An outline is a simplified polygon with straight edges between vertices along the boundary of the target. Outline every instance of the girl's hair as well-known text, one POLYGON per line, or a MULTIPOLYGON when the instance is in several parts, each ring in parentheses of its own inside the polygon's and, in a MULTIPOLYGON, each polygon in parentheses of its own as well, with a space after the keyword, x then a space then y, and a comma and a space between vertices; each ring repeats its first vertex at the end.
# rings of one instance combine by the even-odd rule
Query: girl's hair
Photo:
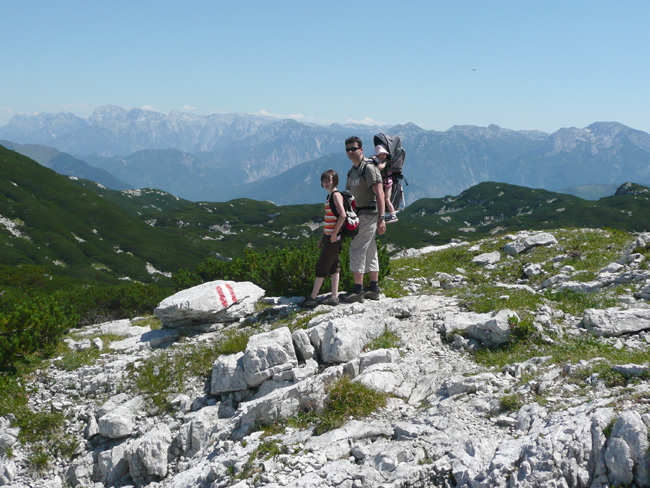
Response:
POLYGON ((338 186, 339 181, 337 172, 332 169, 330 169, 326 171, 321 175, 321 185, 323 181, 328 181, 331 179, 334 187, 338 186))

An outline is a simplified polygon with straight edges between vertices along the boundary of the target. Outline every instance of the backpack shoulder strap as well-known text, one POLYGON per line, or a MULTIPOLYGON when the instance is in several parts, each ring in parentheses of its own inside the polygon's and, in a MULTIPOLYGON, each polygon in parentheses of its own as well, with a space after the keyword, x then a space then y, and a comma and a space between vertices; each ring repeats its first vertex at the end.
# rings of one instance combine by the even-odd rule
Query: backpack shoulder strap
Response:
POLYGON ((334 215, 338 218, 339 216, 334 200, 334 194, 337 193, 341 193, 342 197, 343 195, 338 189, 330 194, 328 198, 328 202, 330 207, 330 209, 334 215))

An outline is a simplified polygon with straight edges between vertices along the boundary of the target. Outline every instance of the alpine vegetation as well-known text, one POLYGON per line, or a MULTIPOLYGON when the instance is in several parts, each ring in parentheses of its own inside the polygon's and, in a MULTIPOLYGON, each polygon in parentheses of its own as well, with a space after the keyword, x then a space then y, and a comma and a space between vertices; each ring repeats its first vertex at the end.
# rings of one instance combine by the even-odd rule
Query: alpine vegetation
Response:
POLYGON ((553 228, 541 232, 523 231, 405 252, 391 261, 391 275, 384 277, 381 300, 332 306, 321 304, 308 312, 301 308, 302 296, 270 296, 259 283, 217 278, 160 298, 152 316, 103 321, 64 330, 64 342, 52 344, 52 354, 39 362, 23 363, 14 374, 0 377, 0 486, 31 487, 268 487, 577 487, 650 486, 648 430, 650 415, 650 234, 604 229, 553 228))

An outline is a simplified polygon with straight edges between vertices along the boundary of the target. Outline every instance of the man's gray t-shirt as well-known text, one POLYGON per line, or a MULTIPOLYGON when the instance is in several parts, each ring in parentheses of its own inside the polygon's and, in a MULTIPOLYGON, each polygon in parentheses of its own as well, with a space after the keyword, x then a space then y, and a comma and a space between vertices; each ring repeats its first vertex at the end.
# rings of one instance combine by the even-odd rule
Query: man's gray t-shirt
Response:
MULTIPOLYGON (((356 200, 357 209, 363 209, 366 207, 374 207, 376 213, 376 196, 372 187, 375 183, 382 183, 382 177, 377 165, 373 164, 370 159, 365 158, 358 167, 352 167, 349 172, 346 185, 346 189, 352 193, 356 200)), ((365 210, 366 213, 371 210, 365 210)))

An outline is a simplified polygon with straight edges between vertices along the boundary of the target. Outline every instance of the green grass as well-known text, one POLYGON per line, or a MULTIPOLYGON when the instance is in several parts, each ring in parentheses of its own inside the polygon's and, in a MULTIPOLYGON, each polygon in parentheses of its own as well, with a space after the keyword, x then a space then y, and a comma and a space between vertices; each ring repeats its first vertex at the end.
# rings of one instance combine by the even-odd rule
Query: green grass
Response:
MULTIPOLYGON (((95 363, 103 352, 92 346, 88 349, 76 351, 71 350, 66 344, 62 342, 57 346, 57 355, 63 356, 53 363, 57 368, 69 371, 75 370, 81 367, 95 363)), ((112 342, 124 339, 126 336, 111 334, 98 334, 86 338, 91 341, 96 338, 102 339, 104 351, 106 352, 112 342)))
POLYGON ((21 428, 18 437, 19 442, 27 448, 29 465, 32 470, 39 472, 47 468, 54 456, 71 460, 78 446, 75 436, 65 428, 65 417, 61 412, 51 411, 34 411, 28 405, 28 393, 21 380, 16 377, 0 374, 0 416, 6 416, 12 414, 15 418, 13 425, 21 428))
POLYGON ((143 317, 137 320, 134 320, 130 323, 134 326, 141 327, 148 327, 152 330, 159 330, 161 327, 161 320, 152 315, 150 316, 143 317))
POLYGON ((267 460, 288 452, 287 447, 278 440, 268 440, 261 443, 254 451, 250 453, 249 457, 239 473, 234 477, 241 480, 250 478, 253 475, 261 472, 261 468, 255 466, 256 460, 267 460))
POLYGON ((551 356, 551 364, 564 364, 568 362, 576 363, 581 360, 586 360, 600 356, 610 363, 622 364, 627 363, 642 364, 650 361, 650 348, 642 351, 624 350, 619 350, 597 338, 589 335, 576 338, 570 338, 563 341, 558 341, 552 344, 540 343, 530 340, 511 343, 498 348, 489 349, 487 348, 476 351, 475 356, 476 361, 484 366, 500 368, 507 364, 511 364, 525 361, 534 357, 543 356, 551 356))
POLYGON ((364 347, 364 351, 369 351, 373 350, 382 349, 399 348, 402 344, 400 337, 396 334, 392 332, 386 327, 380 336, 379 336, 364 347))
POLYGON ((480 284, 480 285, 463 290, 458 293, 461 302, 468 310, 480 313, 485 313, 497 310, 506 309, 517 311, 533 310, 543 302, 543 297, 538 294, 534 294, 522 289, 510 289, 499 287, 491 286, 487 284, 480 284))
POLYGON ((626 377, 621 373, 615 370, 606 362, 599 362, 596 364, 579 370, 572 375, 571 378, 574 382, 582 384, 591 376, 595 373, 604 382, 607 387, 626 386, 628 381, 626 377))
POLYGON ((186 381, 191 378, 200 377, 209 379, 213 363, 219 356, 232 354, 243 351, 246 347, 249 335, 242 332, 229 332, 217 343, 212 341, 182 346, 170 351, 164 350, 152 356, 136 369, 131 367, 129 376, 137 390, 149 397, 157 408, 164 411, 169 411, 171 407, 167 399, 170 394, 182 391, 186 381))
POLYGON ((500 408, 502 412, 508 412, 508 413, 517 411, 524 405, 523 398, 518 394, 512 394, 501 397, 500 402, 500 408))
POLYGON ((548 292, 544 295, 555 304, 555 306, 564 312, 576 316, 581 316, 587 308, 607 308, 615 306, 617 302, 616 298, 609 295, 608 291, 602 291, 589 293, 578 292, 566 289, 558 292, 548 292))
POLYGON ((364 418, 386 405, 388 394, 376 391, 360 383, 351 381, 348 377, 343 376, 328 389, 328 396, 324 410, 320 413, 312 412, 303 412, 288 420, 288 425, 298 428, 306 428, 314 424, 314 435, 319 435, 342 426, 350 418, 364 418))

